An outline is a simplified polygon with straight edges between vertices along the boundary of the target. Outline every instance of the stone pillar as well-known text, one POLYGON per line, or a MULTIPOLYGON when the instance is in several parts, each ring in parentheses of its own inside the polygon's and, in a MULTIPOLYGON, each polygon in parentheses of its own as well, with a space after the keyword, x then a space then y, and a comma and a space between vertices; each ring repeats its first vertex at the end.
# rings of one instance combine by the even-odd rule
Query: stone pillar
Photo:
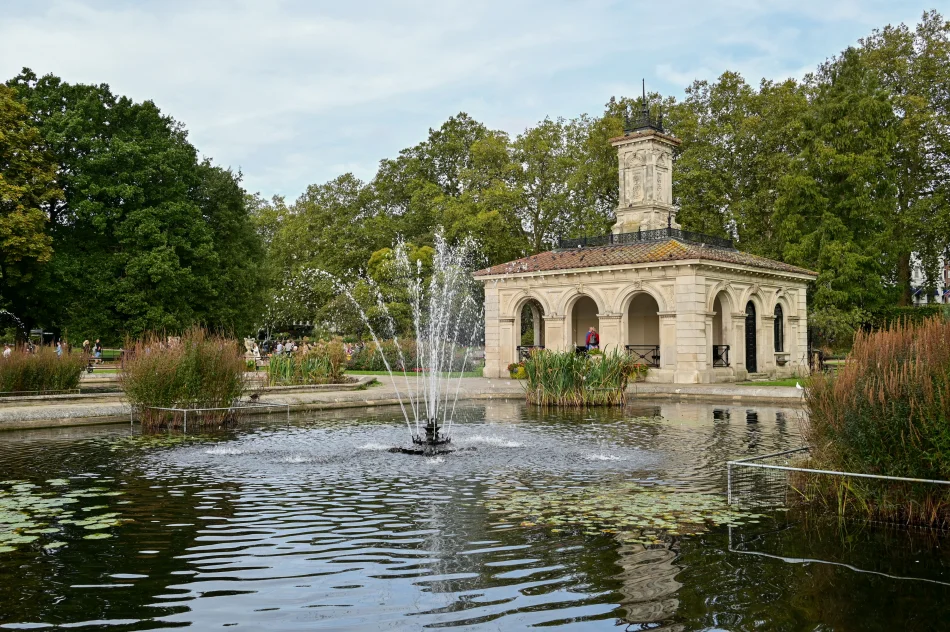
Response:
POLYGON ((499 320, 499 296, 497 284, 489 282, 485 284, 485 309, 484 313, 485 323, 485 361, 484 376, 496 378, 502 376, 500 339, 499 320))
POLYGON ((745 380, 748 375, 745 362, 745 312, 733 312, 731 316, 732 338, 733 342, 730 347, 731 362, 735 368, 737 381, 745 380))
POLYGON ((516 347, 520 340, 520 331, 516 336, 517 322, 517 318, 513 317, 502 317, 498 319, 499 325, 499 345, 500 349, 499 360, 499 377, 503 377, 507 370, 507 365, 517 361, 517 356, 516 347))
POLYGON ((672 371, 676 366, 677 333, 676 328, 676 311, 666 311, 657 313, 660 320, 660 365, 661 369, 672 371))
POLYGON ((555 351, 559 351, 564 349, 565 327, 565 317, 556 315, 543 316, 545 331, 546 348, 555 351))
POLYGON ((774 324, 775 318, 774 314, 762 314, 759 320, 760 326, 760 330, 757 334, 757 342, 760 356, 763 360, 760 364, 759 371, 774 374, 776 370, 774 342, 774 324))
POLYGON ((621 315, 617 314, 598 314, 600 342, 600 347, 605 353, 611 350, 624 351, 623 345, 621 327, 621 315))
POLYGON ((705 316, 704 328, 706 332, 706 354, 707 359, 706 366, 709 370, 713 368, 713 359, 714 357, 712 348, 714 339, 714 335, 713 320, 714 314, 708 311, 705 316))
POLYGON ((707 364, 707 340, 710 336, 706 329, 705 278, 694 274, 687 274, 676 278, 675 288, 676 322, 676 362, 674 383, 696 383, 708 379, 705 371, 707 364))

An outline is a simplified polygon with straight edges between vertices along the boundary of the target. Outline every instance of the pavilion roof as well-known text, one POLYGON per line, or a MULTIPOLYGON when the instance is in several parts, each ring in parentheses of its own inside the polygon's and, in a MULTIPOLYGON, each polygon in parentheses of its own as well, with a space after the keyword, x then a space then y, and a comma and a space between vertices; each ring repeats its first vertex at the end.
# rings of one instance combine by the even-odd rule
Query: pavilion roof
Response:
POLYGON ((731 249, 717 247, 672 238, 660 240, 624 244, 565 249, 545 252, 480 270, 475 273, 475 277, 548 271, 570 270, 596 267, 623 266, 681 260, 703 260, 752 267, 767 270, 817 276, 815 272, 785 263, 731 249))

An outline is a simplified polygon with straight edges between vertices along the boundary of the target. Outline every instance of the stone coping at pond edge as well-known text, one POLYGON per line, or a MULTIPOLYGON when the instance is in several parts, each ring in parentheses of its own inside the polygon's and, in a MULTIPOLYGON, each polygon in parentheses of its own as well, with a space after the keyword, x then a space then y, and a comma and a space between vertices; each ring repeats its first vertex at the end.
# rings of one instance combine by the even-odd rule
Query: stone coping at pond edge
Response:
MULTIPOLYGON (((122 393, 91 394, 20 398, 16 401, 0 401, 0 430, 112 423, 129 423, 130 408, 122 393)), ((289 405, 292 411, 320 410, 398 405, 397 389, 388 378, 381 376, 361 376, 353 384, 273 387, 263 389, 259 402, 289 405), (380 384, 368 385, 378 379, 380 384)), ((629 386, 630 401, 663 399, 742 404, 775 404, 793 407, 803 404, 802 391, 792 387, 765 386, 761 387, 726 384, 700 385, 634 383, 629 386)), ((459 389, 458 400, 499 399, 523 399, 522 381, 510 379, 463 378, 459 389)), ((404 380, 400 375, 395 383, 400 393, 407 389, 404 380)), ((261 413, 278 411, 262 409, 261 413)))

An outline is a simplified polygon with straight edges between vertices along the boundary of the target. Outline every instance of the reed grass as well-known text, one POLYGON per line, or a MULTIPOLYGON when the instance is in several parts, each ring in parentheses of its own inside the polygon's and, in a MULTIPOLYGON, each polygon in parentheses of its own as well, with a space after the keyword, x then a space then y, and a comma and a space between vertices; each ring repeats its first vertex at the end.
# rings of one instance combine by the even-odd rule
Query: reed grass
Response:
POLYGON ((229 409, 241 396, 246 388, 244 375, 245 361, 239 342, 223 336, 212 334, 200 328, 194 328, 184 333, 178 342, 167 344, 163 336, 150 334, 137 341, 127 343, 124 370, 120 375, 120 382, 131 405, 139 411, 143 430, 153 430, 182 427, 185 415, 176 412, 153 410, 154 407, 187 409, 219 408, 224 410, 188 414, 188 423, 197 425, 219 425, 235 421, 235 412, 229 409))
MULTIPOLYGON (((879 332, 857 332, 849 359, 834 375, 815 374, 806 385, 805 397, 810 419, 804 430, 813 451, 807 466, 822 469, 935 480, 950 480, 950 323, 940 317, 917 323, 903 321, 879 332)), ((833 506, 842 515, 862 514, 875 519, 898 520, 905 523, 950 526, 950 489, 942 485, 901 483, 818 475, 798 481, 805 497, 833 506)))
POLYGON ((0 392, 41 392, 74 390, 79 387, 82 372, 88 361, 88 357, 80 353, 65 353, 58 357, 53 347, 37 347, 31 354, 22 347, 17 347, 8 359, 0 357, 0 392))
POLYGON ((338 384, 345 382, 346 356, 342 342, 335 340, 334 341, 320 342, 310 347, 306 352, 278 355, 271 358, 268 367, 268 385, 338 384))
POLYGON ((614 351, 607 353, 588 356, 569 351, 535 350, 524 363, 526 378, 525 388, 528 403, 546 407, 551 406, 576 407, 625 405, 626 400, 626 389, 630 376, 636 372, 636 364, 627 354, 614 351))

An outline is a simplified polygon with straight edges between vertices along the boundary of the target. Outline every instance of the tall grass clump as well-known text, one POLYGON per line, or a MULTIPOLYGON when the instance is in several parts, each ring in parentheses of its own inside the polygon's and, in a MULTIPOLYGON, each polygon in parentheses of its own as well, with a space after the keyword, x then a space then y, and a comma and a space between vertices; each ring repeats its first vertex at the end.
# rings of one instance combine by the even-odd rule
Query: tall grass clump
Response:
POLYGON ((268 367, 268 385, 338 384, 345 382, 346 355, 342 342, 336 341, 320 342, 312 346, 305 352, 300 353, 276 355, 271 358, 268 367))
MULTIPOLYGON (((811 468, 934 480, 950 480, 950 322, 938 317, 918 323, 900 322, 883 331, 856 333, 853 349, 844 366, 834 375, 814 375, 805 391, 810 420, 804 432, 812 448, 811 468)), ((899 483, 832 476, 809 477, 806 493, 835 506, 840 514, 856 512, 883 519, 894 519, 909 523, 947 526, 950 518, 950 488, 942 485, 899 483)))
MULTIPOLYGON (((165 411, 150 410, 150 407, 189 409, 227 408, 240 398, 246 387, 244 376, 245 362, 241 348, 236 340, 209 333, 200 328, 193 328, 181 336, 180 340, 169 345, 163 337, 152 334, 134 342, 127 343, 124 370, 120 375, 121 384, 131 405, 139 411, 143 429, 150 430, 181 426, 184 421, 184 414, 165 411)), ((219 424, 235 420, 233 411, 220 410, 203 413, 189 413, 188 422, 198 424, 219 424)))
POLYGON ((38 347, 31 354, 21 347, 17 347, 8 359, 0 357, 0 393, 9 392, 42 392, 74 390, 78 388, 82 372, 89 358, 80 353, 68 353, 58 356, 52 347, 38 347))
POLYGON ((615 350, 605 354, 583 355, 570 351, 537 350, 533 352, 524 363, 526 378, 525 388, 528 403, 543 406, 562 406, 571 407, 624 405, 626 400, 626 388, 630 377, 636 370, 636 365, 629 355, 615 350))

